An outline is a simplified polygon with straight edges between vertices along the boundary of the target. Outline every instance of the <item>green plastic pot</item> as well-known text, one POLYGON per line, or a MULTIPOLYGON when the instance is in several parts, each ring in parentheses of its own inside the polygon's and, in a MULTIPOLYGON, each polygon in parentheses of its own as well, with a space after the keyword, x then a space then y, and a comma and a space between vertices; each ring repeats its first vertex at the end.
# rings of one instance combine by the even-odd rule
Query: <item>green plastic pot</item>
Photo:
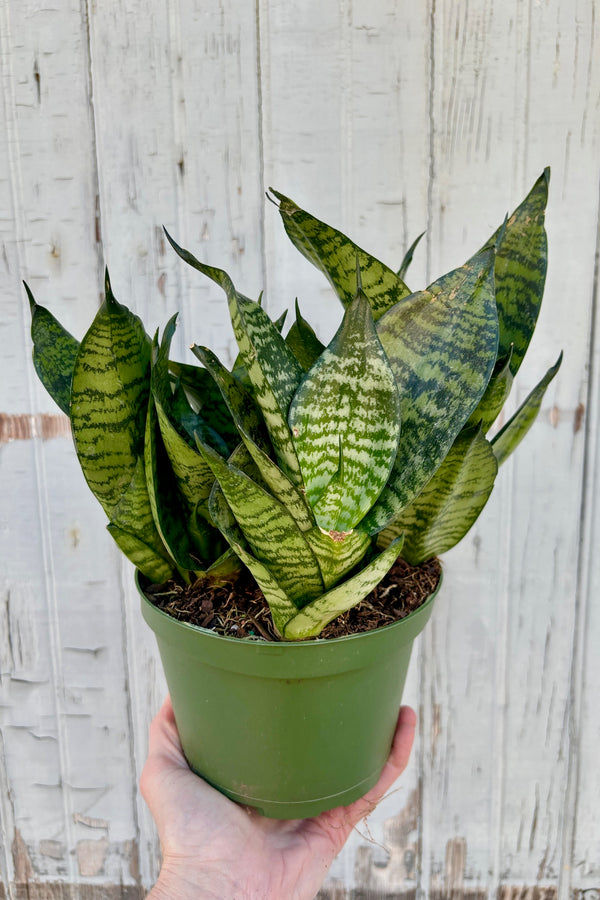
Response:
POLYGON ((231 638, 176 620, 153 605, 144 594, 136 574, 144 618, 156 636, 183 749, 191 768, 232 800, 255 807, 265 816, 283 819, 308 817, 358 799, 376 783, 390 751, 413 643, 428 621, 438 588, 421 607, 399 622, 371 631, 342 638, 273 643, 260 640, 231 638))

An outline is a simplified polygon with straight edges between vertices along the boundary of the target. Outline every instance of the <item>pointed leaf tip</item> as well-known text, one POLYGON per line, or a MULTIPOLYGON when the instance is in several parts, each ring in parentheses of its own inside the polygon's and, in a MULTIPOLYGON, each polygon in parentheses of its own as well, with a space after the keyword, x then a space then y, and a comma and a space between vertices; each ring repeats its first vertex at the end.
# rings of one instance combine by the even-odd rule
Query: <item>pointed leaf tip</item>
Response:
POLYGON ((30 306, 31 313, 33 314, 37 305, 32 293, 27 283, 23 280, 23 284, 25 288, 29 302, 30 306))

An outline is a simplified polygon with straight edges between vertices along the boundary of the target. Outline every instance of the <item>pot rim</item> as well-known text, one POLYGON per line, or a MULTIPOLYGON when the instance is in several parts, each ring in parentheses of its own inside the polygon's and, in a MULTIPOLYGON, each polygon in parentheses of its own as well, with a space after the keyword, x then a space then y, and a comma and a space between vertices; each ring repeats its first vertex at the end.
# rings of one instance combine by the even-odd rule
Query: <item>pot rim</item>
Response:
POLYGON ((239 638, 220 634, 210 629, 177 619, 155 605, 146 595, 140 583, 140 576, 144 577, 136 567, 134 578, 137 589, 144 603, 155 613, 174 626, 178 626, 188 632, 196 632, 211 638, 230 643, 238 647, 242 645, 259 647, 263 652, 269 648, 278 649, 281 654, 281 647, 314 647, 345 643, 355 640, 366 639, 392 630, 406 624, 430 609, 442 585, 444 572, 440 568, 440 576, 435 589, 421 605, 402 618, 387 625, 349 635, 333 638, 323 638, 319 637, 300 640, 293 640, 267 641, 259 637, 239 638))

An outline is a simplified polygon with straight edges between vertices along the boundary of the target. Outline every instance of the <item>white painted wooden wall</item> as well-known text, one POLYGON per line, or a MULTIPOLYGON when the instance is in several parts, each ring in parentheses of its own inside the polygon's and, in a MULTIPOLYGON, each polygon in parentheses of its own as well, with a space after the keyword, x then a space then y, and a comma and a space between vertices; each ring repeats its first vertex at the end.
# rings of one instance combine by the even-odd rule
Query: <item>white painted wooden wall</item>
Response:
POLYGON ((0 5, 0 354, 0 781, 1 873, 6 897, 140 898, 160 867, 157 839, 135 784, 145 757, 148 723, 166 691, 152 637, 140 618, 129 565, 121 560, 104 528, 104 516, 82 481, 65 423, 35 378, 30 362, 29 315, 20 279, 80 337, 98 306, 104 262, 109 265, 116 296, 138 311, 151 330, 180 308, 179 353, 194 338, 230 359, 232 340, 220 291, 178 262, 161 237, 162 223, 204 259, 227 269, 244 292, 255 297, 262 288, 273 314, 299 299, 324 336, 331 334, 341 312, 325 282, 290 246, 263 191, 270 183, 395 266, 416 234, 428 229, 409 278, 416 288, 464 261, 522 197, 547 163, 553 166, 548 221, 550 263, 543 316, 511 402, 519 403, 563 347, 566 359, 534 431, 505 469, 479 525, 447 559, 444 595, 413 663, 407 695, 421 715, 418 745, 408 772, 335 862, 322 898, 596 898, 600 896, 600 635, 599 490, 600 322, 596 314, 600 139, 600 8, 595 0, 255 0, 1 0, 0 5))

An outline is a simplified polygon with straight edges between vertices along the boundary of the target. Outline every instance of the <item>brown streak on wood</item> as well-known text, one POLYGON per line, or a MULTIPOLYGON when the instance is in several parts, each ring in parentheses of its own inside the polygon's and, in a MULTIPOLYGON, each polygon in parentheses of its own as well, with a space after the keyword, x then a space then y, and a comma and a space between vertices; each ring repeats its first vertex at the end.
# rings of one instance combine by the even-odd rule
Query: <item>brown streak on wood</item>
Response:
POLYGON ((575 411, 574 420, 574 427, 573 425, 574 434, 576 434, 580 431, 582 426, 585 413, 585 406, 583 403, 579 403, 575 411))
POLYGON ((71 432, 69 418, 61 414, 41 414, 33 415, 0 413, 0 446, 16 440, 28 440, 39 437, 45 440, 58 437, 70 436, 71 432))
POLYGON ((453 900, 459 900, 464 891, 464 876, 466 864, 467 844, 465 837, 456 837, 449 840, 446 845, 445 866, 445 873, 446 891, 447 897, 453 900))
POLYGON ((15 829, 12 847, 12 853, 15 876, 16 880, 26 883, 33 877, 34 871, 26 844, 19 830, 15 829))

